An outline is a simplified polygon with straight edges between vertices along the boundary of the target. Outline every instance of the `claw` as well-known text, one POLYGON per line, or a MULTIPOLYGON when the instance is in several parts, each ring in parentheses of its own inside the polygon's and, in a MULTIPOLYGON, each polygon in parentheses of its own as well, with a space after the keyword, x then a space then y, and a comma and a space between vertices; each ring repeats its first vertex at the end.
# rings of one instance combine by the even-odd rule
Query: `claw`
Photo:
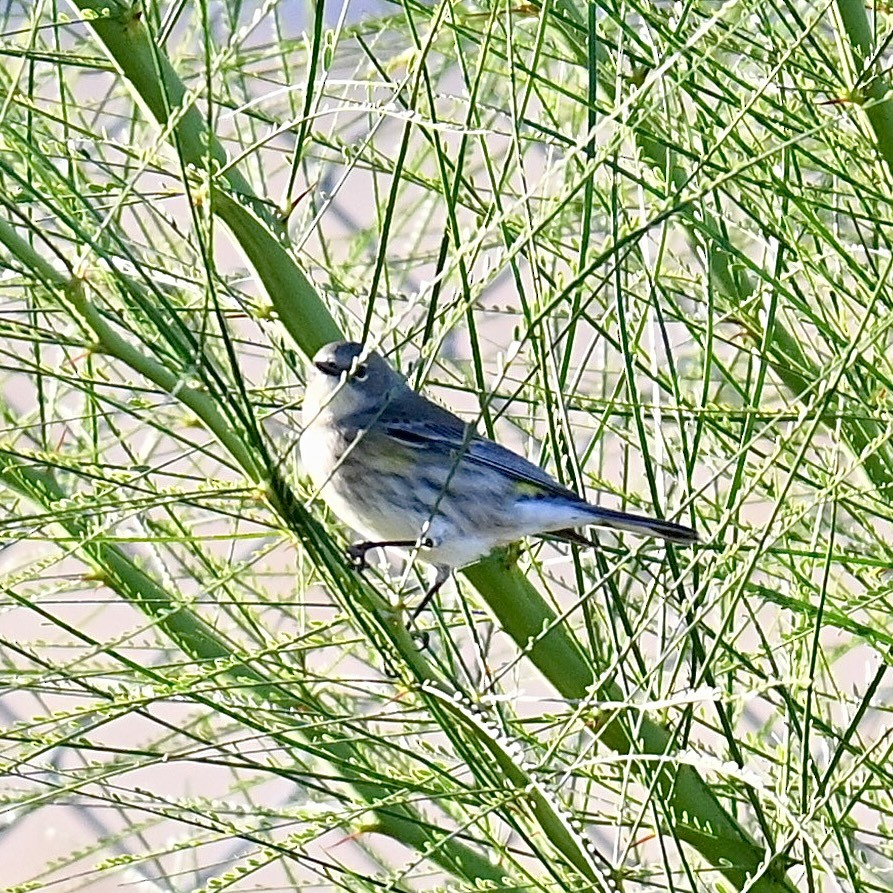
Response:
POLYGON ((430 636, 428 631, 424 630, 412 630, 411 628, 407 627, 411 637, 416 646, 418 651, 421 652, 428 650, 430 643, 430 636))
POLYGON ((369 566, 366 557, 369 549, 366 543, 357 543, 349 546, 347 550, 347 556, 349 560, 358 571, 366 570, 369 566))
POLYGON ((444 565, 438 565, 435 580, 423 597, 420 603, 412 613, 411 618, 414 622, 417 619, 450 576, 451 572, 451 568, 444 565))

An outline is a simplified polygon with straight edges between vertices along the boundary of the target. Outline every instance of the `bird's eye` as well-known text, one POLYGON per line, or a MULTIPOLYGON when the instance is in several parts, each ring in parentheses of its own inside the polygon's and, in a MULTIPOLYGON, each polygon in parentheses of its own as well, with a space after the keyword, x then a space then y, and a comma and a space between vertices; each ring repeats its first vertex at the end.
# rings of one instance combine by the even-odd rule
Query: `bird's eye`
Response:
POLYGON ((364 364, 359 364, 356 368, 354 372, 354 376, 357 380, 362 381, 366 379, 368 375, 368 367, 364 364))

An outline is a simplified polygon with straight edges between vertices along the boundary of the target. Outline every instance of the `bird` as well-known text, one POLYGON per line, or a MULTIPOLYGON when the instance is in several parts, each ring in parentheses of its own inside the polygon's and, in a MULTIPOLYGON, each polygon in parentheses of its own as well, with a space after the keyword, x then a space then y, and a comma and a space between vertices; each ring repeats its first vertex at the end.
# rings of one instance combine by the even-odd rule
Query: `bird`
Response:
POLYGON ((404 377, 377 352, 355 341, 335 341, 320 348, 313 358, 303 403, 300 458, 316 492, 341 521, 365 538, 348 549, 348 557, 358 569, 365 569, 369 550, 390 546, 412 551, 437 570, 433 581, 412 616, 416 618, 455 570, 471 565, 495 551, 530 536, 550 537, 593 546, 576 528, 592 526, 656 537, 672 543, 691 545, 700 539, 692 528, 673 522, 600 507, 590 503, 555 480, 539 466, 481 434, 455 414, 413 390, 404 377))

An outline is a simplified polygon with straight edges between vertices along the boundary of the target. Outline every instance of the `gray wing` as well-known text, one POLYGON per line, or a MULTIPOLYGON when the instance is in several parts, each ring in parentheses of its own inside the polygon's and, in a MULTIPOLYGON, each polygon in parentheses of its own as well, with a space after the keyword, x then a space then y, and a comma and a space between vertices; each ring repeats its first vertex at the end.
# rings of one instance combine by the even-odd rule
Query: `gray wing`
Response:
POLYGON ((529 484, 544 492, 581 502, 581 498, 572 491, 560 485, 540 467, 500 445, 475 433, 472 428, 451 412, 410 391, 408 395, 392 400, 381 413, 378 420, 385 433, 397 442, 420 449, 436 449, 454 451, 467 462, 496 470, 520 482, 529 484))
MULTIPOLYGON (((494 442, 478 435, 465 423, 452 413, 416 394, 407 387, 404 392, 397 395, 385 407, 355 420, 356 428, 367 428, 372 425, 393 441, 420 450, 437 450, 441 453, 453 454, 462 461, 497 470, 508 477, 533 488, 533 492, 554 495, 575 505, 589 507, 592 524, 613 529, 630 531, 638 535, 656 536, 672 542, 691 544, 698 541, 698 534, 692 529, 676 523, 593 506, 583 500, 574 492, 560 485, 538 466, 494 442)), ((580 542, 587 542, 569 530, 558 530, 554 534, 580 542)))

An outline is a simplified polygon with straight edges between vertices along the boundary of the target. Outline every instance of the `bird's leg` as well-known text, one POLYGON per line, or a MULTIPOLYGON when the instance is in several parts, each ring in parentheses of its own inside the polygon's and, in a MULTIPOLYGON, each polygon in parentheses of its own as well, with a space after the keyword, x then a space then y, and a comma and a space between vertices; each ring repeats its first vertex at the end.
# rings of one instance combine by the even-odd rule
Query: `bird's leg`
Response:
POLYGON ((412 613, 411 617, 412 623, 416 620, 437 593, 444 583, 448 580, 451 573, 451 568, 444 565, 438 565, 436 575, 434 581, 425 594, 422 600, 412 613))
POLYGON ((420 542, 416 540, 366 541, 350 545, 347 550, 347 556, 356 569, 362 571, 369 567, 366 556, 369 551, 380 547, 388 547, 411 548, 418 546, 429 547, 434 543, 430 540, 425 539, 420 542))

